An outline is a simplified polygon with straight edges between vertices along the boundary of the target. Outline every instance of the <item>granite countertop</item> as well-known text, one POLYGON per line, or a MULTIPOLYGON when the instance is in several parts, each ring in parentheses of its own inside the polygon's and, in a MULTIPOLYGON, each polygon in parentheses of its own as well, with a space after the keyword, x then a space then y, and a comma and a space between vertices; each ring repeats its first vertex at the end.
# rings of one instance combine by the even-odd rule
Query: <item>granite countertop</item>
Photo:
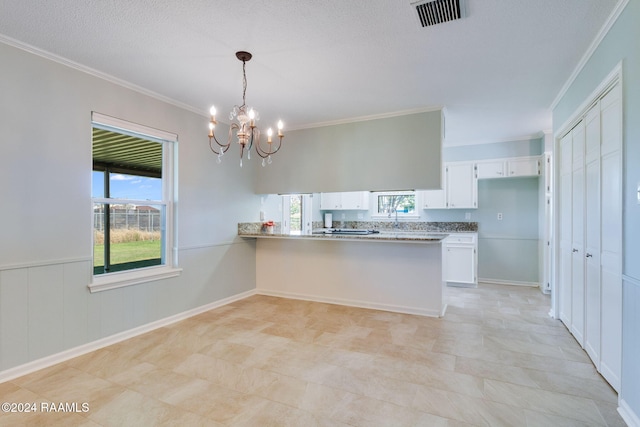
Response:
POLYGON ((366 241, 389 241, 404 242, 427 243, 439 243, 450 234, 444 233, 422 232, 417 231, 413 232, 404 232, 382 231, 374 234, 364 234, 350 235, 327 233, 316 233, 304 235, 295 235, 276 233, 271 234, 265 233, 239 233, 239 237, 252 238, 269 238, 309 240, 333 240, 366 241))
POLYGON ((373 234, 339 234, 327 233, 327 229, 323 228, 322 222, 313 222, 313 234, 299 235, 281 234, 280 223, 275 223, 272 234, 266 233, 261 223, 238 223, 238 236, 248 238, 263 238, 296 239, 367 241, 387 241, 411 243, 439 243, 450 234, 464 232, 477 232, 477 223, 469 222, 402 222, 397 225, 388 221, 368 221, 338 222, 334 221, 334 228, 353 230, 372 230, 373 234))

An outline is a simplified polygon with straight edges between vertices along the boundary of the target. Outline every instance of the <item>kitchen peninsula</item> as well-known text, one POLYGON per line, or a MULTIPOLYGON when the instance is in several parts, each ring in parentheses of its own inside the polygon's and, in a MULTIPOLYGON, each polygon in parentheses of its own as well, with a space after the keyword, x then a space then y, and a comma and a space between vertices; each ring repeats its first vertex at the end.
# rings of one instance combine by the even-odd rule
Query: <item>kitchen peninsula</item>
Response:
POLYGON ((257 289, 260 294, 317 301, 436 317, 443 316, 446 308, 443 297, 443 241, 450 232, 466 231, 469 227, 477 229, 477 223, 421 223, 440 225, 416 227, 410 230, 392 228, 390 223, 366 224, 377 232, 370 234, 337 234, 320 232, 308 235, 293 235, 279 234, 277 227, 274 234, 268 234, 261 231, 259 222, 238 225, 238 236, 245 238, 256 238, 256 271, 257 289))

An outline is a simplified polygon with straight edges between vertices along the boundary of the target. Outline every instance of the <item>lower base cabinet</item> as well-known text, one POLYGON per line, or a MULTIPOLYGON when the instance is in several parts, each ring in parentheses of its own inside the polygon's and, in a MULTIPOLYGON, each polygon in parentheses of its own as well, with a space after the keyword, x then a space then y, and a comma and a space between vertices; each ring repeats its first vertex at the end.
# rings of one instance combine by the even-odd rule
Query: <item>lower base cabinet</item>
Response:
POLYGON ((446 283, 455 286, 477 286, 477 233, 453 233, 445 241, 443 250, 444 266, 444 276, 446 283))

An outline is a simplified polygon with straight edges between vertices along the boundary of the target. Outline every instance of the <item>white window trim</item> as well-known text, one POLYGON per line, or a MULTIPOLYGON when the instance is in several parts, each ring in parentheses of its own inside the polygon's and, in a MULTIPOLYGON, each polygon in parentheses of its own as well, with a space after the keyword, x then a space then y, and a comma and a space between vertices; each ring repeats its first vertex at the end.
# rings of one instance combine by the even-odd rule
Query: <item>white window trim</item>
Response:
POLYGON ((370 205, 370 215, 371 219, 394 222, 395 220, 395 214, 392 214, 390 218, 388 214, 382 214, 378 213, 378 196, 411 195, 415 195, 415 209, 413 213, 397 213, 398 220, 402 219, 404 221, 415 221, 420 219, 420 213, 418 209, 419 203, 419 191, 386 191, 384 192, 372 192, 372 202, 370 205))
MULTIPOLYGON (((88 286, 91 293, 175 277, 181 274, 182 269, 178 267, 177 234, 177 219, 175 213, 174 200, 176 200, 177 156, 177 149, 178 135, 101 114, 96 112, 92 112, 92 125, 100 125, 110 127, 119 132, 129 134, 133 133, 137 136, 148 137, 162 141, 163 159, 163 175, 162 180, 163 200, 154 202, 165 206, 165 237, 164 248, 165 264, 160 266, 143 267, 138 269, 102 274, 97 276, 93 274, 93 263, 91 263, 91 281, 88 286)), ((95 202, 105 202, 105 198, 91 198, 91 213, 95 202)), ((91 230, 94 226, 92 214, 91 230)), ((144 203, 155 203, 149 201, 144 203)))

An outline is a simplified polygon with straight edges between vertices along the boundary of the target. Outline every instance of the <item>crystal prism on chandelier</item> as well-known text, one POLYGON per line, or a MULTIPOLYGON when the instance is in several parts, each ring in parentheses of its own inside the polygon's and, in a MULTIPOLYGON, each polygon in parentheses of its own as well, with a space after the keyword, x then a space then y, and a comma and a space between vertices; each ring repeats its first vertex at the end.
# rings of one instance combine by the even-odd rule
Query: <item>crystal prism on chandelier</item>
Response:
POLYGON ((209 145, 211 149, 217 156, 217 162, 221 163, 222 157, 228 150, 231 145, 233 137, 233 133, 236 132, 237 142, 240 146, 240 165, 242 168, 245 149, 247 152, 247 159, 250 159, 250 152, 252 147, 255 147, 256 152, 262 159, 262 167, 272 162, 271 156, 280 150, 284 136, 283 131, 283 124, 281 120, 277 123, 277 144, 273 142, 273 131, 270 127, 267 131, 267 138, 266 142, 262 142, 260 129, 256 126, 256 122, 260 120, 258 112, 253 109, 246 106, 246 90, 247 86, 246 71, 246 62, 250 60, 252 56, 249 52, 239 51, 236 56, 243 64, 243 84, 242 105, 238 106, 234 106, 229 115, 230 125, 228 139, 226 144, 221 144, 218 140, 214 131, 217 123, 216 118, 216 110, 214 106, 211 107, 210 112, 211 117, 209 125, 209 145), (213 146, 214 141, 218 147, 213 146))

